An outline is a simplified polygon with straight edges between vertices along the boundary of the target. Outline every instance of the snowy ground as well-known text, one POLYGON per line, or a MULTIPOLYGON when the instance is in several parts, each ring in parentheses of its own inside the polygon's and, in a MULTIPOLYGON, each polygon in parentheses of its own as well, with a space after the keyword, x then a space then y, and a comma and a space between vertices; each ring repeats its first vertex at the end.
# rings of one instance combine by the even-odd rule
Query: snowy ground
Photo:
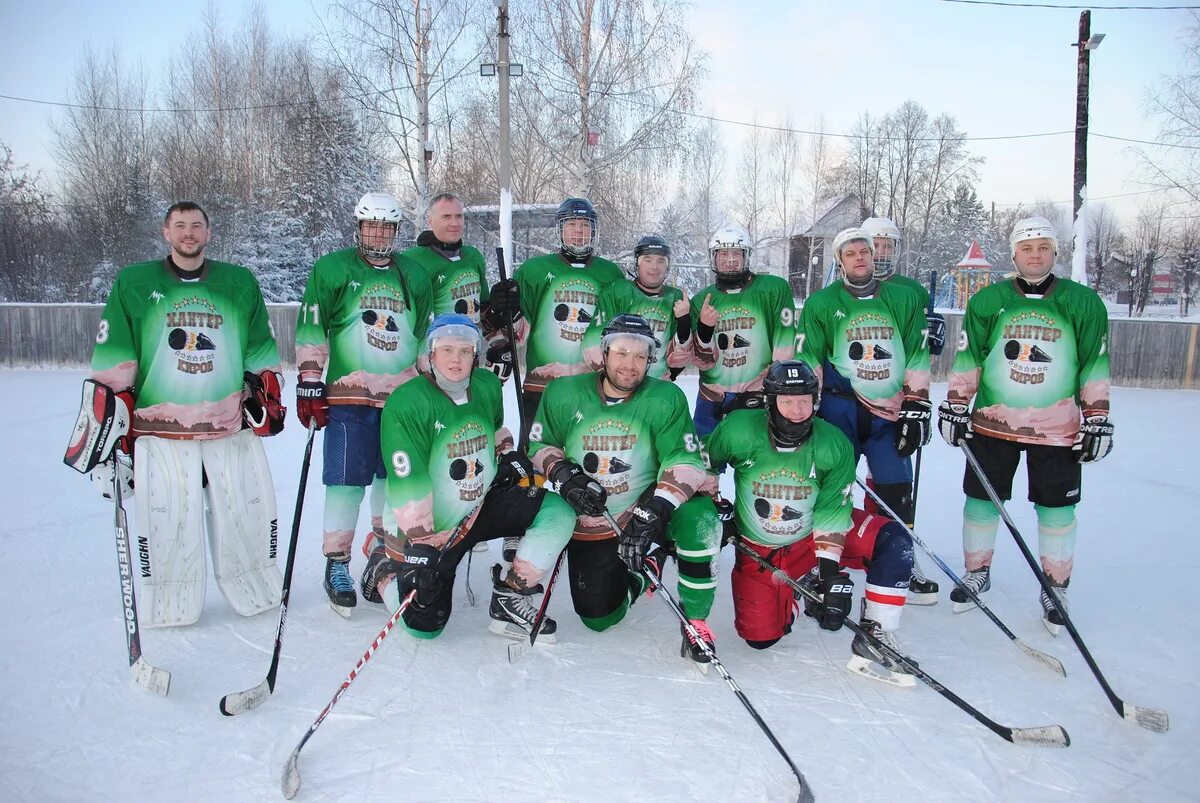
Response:
MULTIPOLYGON (((820 800, 1132 800, 1183 801, 1200 797, 1200 709, 1194 672, 1200 657, 1190 582, 1200 568, 1192 510, 1200 489, 1200 393, 1117 389, 1114 394, 1117 449, 1104 463, 1086 469, 1072 608, 1080 630, 1117 693, 1133 703, 1168 709, 1172 730, 1160 736, 1118 719, 1065 633, 1055 641, 1039 625, 1036 582, 1002 528, 989 604, 1022 639, 1063 659, 1070 677, 1057 678, 1024 656, 979 612, 953 616, 944 579, 940 605, 906 611, 902 643, 933 675, 994 719, 1009 726, 1064 725, 1074 744, 1065 750, 1011 746, 924 686, 897 690, 845 672, 851 634, 802 626, 768 652, 755 652, 735 638, 727 579, 711 618, 722 659, 807 776, 820 800)), ((259 684, 268 668, 277 615, 243 619, 232 613, 211 583, 202 622, 190 628, 142 633, 146 657, 174 674, 169 698, 158 698, 132 684, 125 665, 110 505, 59 461, 78 407, 80 371, 4 371, 0 431, 9 451, 3 467, 0 559, 11 568, 0 622, 3 728, 0 732, 0 800, 279 800, 279 772, 287 756, 387 618, 382 608, 366 606, 345 622, 328 609, 321 586, 319 448, 314 458, 277 692, 262 708, 235 719, 218 714, 220 696, 259 684)), ((665 604, 644 599, 614 631, 597 635, 582 628, 562 588, 549 607, 559 623, 559 641, 509 666, 503 640, 486 633, 487 565, 499 552, 476 556, 472 581, 481 606, 471 609, 460 586, 453 619, 441 639, 421 643, 396 630, 304 749, 302 800, 790 800, 796 793, 789 770, 714 671, 706 680, 678 657, 679 629, 665 604)), ((962 459, 936 438, 926 452, 918 516, 920 533, 958 569, 962 459)), ((305 433, 293 422, 269 445, 285 546, 305 433)), ((1023 502, 1012 507, 1019 527, 1035 540, 1033 509, 1023 502)))

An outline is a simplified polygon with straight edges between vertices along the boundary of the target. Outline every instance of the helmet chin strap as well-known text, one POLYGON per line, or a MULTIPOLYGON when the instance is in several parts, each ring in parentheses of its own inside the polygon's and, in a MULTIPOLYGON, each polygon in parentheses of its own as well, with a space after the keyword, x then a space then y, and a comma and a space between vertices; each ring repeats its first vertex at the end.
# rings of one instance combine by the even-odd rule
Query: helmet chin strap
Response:
POLYGON ((1053 264, 1042 274, 1036 278, 1026 277, 1021 271, 1014 258, 1013 261, 1018 276, 1030 285, 1040 285, 1053 271, 1053 264))

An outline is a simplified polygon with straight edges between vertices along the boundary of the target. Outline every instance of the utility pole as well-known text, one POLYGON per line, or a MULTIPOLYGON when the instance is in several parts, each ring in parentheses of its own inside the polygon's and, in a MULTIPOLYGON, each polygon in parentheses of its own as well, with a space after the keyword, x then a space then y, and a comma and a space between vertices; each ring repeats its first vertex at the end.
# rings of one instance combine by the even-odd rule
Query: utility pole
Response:
POLYGON ((1089 114, 1089 82, 1090 52, 1098 47, 1105 34, 1090 35, 1090 10, 1084 10, 1080 15, 1078 40, 1074 45, 1078 51, 1077 78, 1077 96, 1074 153, 1073 240, 1072 280, 1088 285, 1086 260, 1087 256, 1087 210, 1086 201, 1087 149, 1089 114))
POLYGON ((431 12, 428 6, 422 6, 422 0, 414 0, 415 29, 417 36, 414 44, 415 56, 415 71, 417 78, 417 118, 421 147, 421 156, 418 180, 418 192, 420 205, 424 208, 429 196, 429 174, 433 151, 433 146, 429 132, 429 81, 430 77, 426 71, 429 47, 429 30, 431 26, 431 12))
POLYGON ((508 0, 498 0, 497 26, 497 72, 499 83, 499 183, 500 202, 499 219, 501 245, 509 275, 513 269, 511 170, 510 93, 508 11, 508 0))

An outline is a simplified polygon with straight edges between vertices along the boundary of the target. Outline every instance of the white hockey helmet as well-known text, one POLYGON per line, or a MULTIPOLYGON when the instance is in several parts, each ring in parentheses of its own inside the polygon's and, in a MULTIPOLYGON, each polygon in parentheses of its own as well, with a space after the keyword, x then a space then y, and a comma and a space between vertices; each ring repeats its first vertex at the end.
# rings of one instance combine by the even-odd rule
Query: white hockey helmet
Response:
POLYGON ((752 250, 748 234, 741 228, 733 226, 720 229, 713 236, 709 245, 710 260, 718 250, 729 249, 739 249, 743 251, 747 264, 752 250))
POLYGON ((863 241, 869 246, 873 257, 875 252, 873 237, 866 229, 859 227, 852 227, 843 230, 835 236, 832 245, 835 262, 840 269, 842 265, 841 259, 842 249, 848 244, 857 241, 863 241))
POLYGON ((862 222, 861 227, 872 237, 875 254, 874 259, 874 275, 876 279, 883 280, 888 278, 894 274, 902 243, 902 236, 900 230, 890 218, 882 217, 870 217, 862 222), (886 254, 882 253, 875 242, 880 239, 891 240, 891 246, 890 253, 886 254))
POLYGON ((1010 238, 1010 249, 1014 255, 1019 243, 1027 240, 1044 238, 1051 240, 1056 258, 1058 251, 1057 233, 1052 223, 1044 217, 1038 215, 1018 220, 1014 225, 1010 238))
POLYGON ((361 227, 364 222, 380 222, 393 224, 397 234, 402 217, 399 202, 390 194, 375 192, 368 192, 361 197, 354 211, 357 224, 355 234, 355 243, 362 255, 369 258, 388 259, 395 250, 395 234, 389 242, 378 244, 365 244, 361 237, 361 227))

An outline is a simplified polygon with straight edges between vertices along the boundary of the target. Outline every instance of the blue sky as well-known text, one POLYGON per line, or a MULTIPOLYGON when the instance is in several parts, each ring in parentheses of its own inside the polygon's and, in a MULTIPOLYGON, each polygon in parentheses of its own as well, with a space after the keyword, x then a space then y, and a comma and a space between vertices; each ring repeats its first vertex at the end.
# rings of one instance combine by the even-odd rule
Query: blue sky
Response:
MULTIPOLYGON (((686 19, 696 39, 710 53, 703 101, 716 116, 772 124, 790 114, 796 126, 807 129, 822 114, 828 131, 847 131, 864 109, 879 114, 912 97, 933 113, 950 112, 971 137, 1069 130, 1074 123, 1077 10, 999 8, 922 0, 748 0, 742 3, 704 0, 693 4, 686 19)), ((201 20, 202 3, 167 5, 148 1, 0 0, 0 93, 57 101, 66 97, 76 56, 88 44, 99 49, 116 43, 125 59, 157 69, 201 20)), ((1180 68, 1180 32, 1191 20, 1185 11, 1109 11, 1093 9, 1092 30, 1108 35, 1092 59, 1091 131, 1141 139, 1155 139, 1156 126, 1145 118, 1143 100, 1147 86, 1180 68)), ((987 202, 1007 203, 1070 199, 1073 139, 1070 134, 1047 138, 972 143, 972 150, 988 160, 981 169, 980 196, 987 202)), ((53 163, 48 151, 50 107, 0 100, 0 139, 13 147, 18 161, 46 169, 53 163)), ((1092 197, 1142 191, 1128 145, 1092 137, 1089 147, 1090 189, 1092 197)), ((268 0, 263 4, 274 31, 301 35, 311 33, 316 14, 308 0, 268 0)), ((731 173, 745 128, 724 125, 731 173)), ((249 2, 229 0, 216 4, 225 20, 235 23, 249 2)), ((1131 214, 1149 195, 1110 200, 1124 214, 1131 214)), ((512 0, 511 14, 518 15, 525 0, 512 0)))

